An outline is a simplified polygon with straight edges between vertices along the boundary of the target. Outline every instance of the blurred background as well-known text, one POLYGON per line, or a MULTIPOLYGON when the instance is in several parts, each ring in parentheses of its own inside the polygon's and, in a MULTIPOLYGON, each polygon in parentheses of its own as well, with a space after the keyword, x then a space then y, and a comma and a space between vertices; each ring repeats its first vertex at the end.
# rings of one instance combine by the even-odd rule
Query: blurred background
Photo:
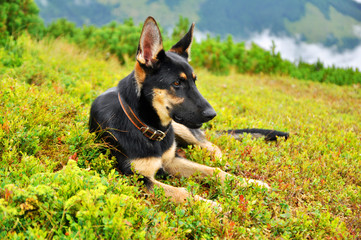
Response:
POLYGON ((147 16, 154 16, 162 27, 170 33, 181 16, 192 22, 196 22, 197 40, 206 38, 207 34, 225 39, 228 35, 232 35, 235 41, 253 42, 270 51, 273 40, 277 50, 281 53, 282 57, 294 61, 302 60, 306 62, 313 63, 319 59, 327 66, 335 65, 339 67, 356 67, 361 68, 361 0, 251 0, 145 0, 35 0, 40 10, 40 16, 47 25, 60 18, 64 18, 74 23, 79 27, 86 25, 102 26, 113 21, 122 22, 131 17, 136 25, 144 21, 147 16))
POLYGON ((133 62, 143 22, 148 16, 153 16, 158 22, 162 32, 164 46, 167 50, 188 31, 191 22, 196 22, 195 39, 192 49, 192 66, 206 69, 215 74, 227 75, 233 71, 240 73, 286 75, 294 78, 333 83, 341 85, 361 84, 361 5, 360 0, 277 0, 263 0, 245 1, 225 0, 221 1, 211 0, 135 0, 131 1, 115 0, 0 0, 0 46, 5 47, 0 57, 0 63, 7 67, 20 66, 24 60, 22 54, 25 50, 22 42, 16 40, 27 34, 36 40, 61 39, 84 49, 90 49, 105 53, 107 57, 115 56, 122 65, 133 62))

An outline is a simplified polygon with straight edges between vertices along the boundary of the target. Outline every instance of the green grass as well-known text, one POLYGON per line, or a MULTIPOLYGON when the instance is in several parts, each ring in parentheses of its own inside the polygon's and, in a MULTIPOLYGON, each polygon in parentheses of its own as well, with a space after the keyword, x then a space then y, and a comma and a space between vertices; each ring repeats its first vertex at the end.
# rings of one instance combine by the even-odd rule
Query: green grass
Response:
MULTIPOLYGON (((114 159, 109 160, 106 153, 101 153, 104 146, 94 140, 95 136, 88 133, 87 124, 90 105, 97 95, 116 84, 133 69, 133 61, 122 67, 113 57, 108 58, 105 54, 85 51, 60 40, 48 42, 34 42, 25 36, 18 40, 22 55, 13 55, 15 67, 0 63, 0 190, 0 239, 43 239, 47 238, 64 239, 183 239, 187 238, 200 239, 274 239, 278 238, 289 239, 349 239, 361 237, 361 178, 361 125, 361 85, 339 86, 291 79, 286 77, 263 75, 243 75, 232 73, 228 76, 215 76, 204 70, 197 69, 199 89, 219 113, 217 118, 204 126, 210 140, 220 146, 224 153, 224 159, 214 159, 205 151, 197 147, 186 149, 186 155, 191 160, 224 169, 235 175, 263 180, 270 184, 274 190, 269 192, 253 187, 248 188, 236 187, 232 181, 222 187, 216 180, 178 179, 170 178, 164 181, 170 185, 186 187, 194 193, 222 204, 224 212, 214 211, 202 203, 189 202, 184 205, 176 205, 167 200, 159 189, 150 195, 138 182, 136 177, 123 177, 113 170, 114 159), (248 135, 240 142, 226 136, 217 136, 216 130, 248 127, 268 128, 291 132, 291 139, 274 144, 252 139, 248 135)), ((0 49, 0 57, 5 57, 5 51, 0 49)))

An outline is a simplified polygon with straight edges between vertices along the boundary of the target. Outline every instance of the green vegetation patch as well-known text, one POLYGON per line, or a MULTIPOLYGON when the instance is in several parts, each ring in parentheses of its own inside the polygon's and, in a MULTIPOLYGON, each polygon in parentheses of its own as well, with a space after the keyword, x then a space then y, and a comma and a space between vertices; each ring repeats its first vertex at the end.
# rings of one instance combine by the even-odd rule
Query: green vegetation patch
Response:
MULTIPOLYGON (((22 65, 22 46, 15 41, 22 33, 28 31, 34 38, 51 41, 60 37, 67 39, 69 43, 74 43, 86 51, 90 49, 100 52, 108 52, 108 57, 116 55, 121 64, 126 64, 129 59, 134 59, 141 30, 141 25, 134 25, 133 19, 127 19, 121 24, 113 22, 99 28, 91 26, 76 27, 75 23, 70 22, 64 19, 60 19, 45 27, 37 15, 36 5, 31 1, 19 0, 11 3, 1 3, 0 24, 3 34, 0 34, 0 46, 4 47, 0 53, 0 64, 9 67, 13 66, 17 67, 22 65)), ((192 64, 196 67, 204 67, 215 74, 228 74, 233 69, 240 73, 257 74, 261 73, 285 75, 301 79, 305 79, 314 81, 335 83, 340 85, 361 84, 361 75, 358 69, 341 69, 334 66, 326 68, 320 61, 311 64, 300 61, 295 63, 282 59, 281 54, 275 51, 276 46, 272 46, 270 50, 265 50, 254 44, 246 48, 244 42, 234 42, 230 35, 225 41, 221 41, 219 37, 215 38, 208 37, 200 42, 194 42, 192 56, 194 60, 192 64)), ((162 31, 165 49, 169 49, 181 37, 181 33, 187 32, 190 24, 187 18, 179 17, 179 21, 171 38, 167 37, 166 31, 162 31)), ((330 20, 325 19, 324 24, 328 26, 328 23, 337 23, 338 32, 348 31, 344 19, 349 23, 352 19, 348 17, 344 17, 331 7, 330 20)), ((322 15, 315 6, 310 9, 317 13, 307 17, 304 25, 303 20, 301 26, 308 25, 315 20, 314 15, 322 15)), ((189 1, 180 1, 171 7, 180 8, 185 4, 189 1)), ((334 40, 338 41, 331 31, 329 42, 332 46, 334 40)), ((36 83, 41 77, 35 77, 28 81, 36 83)), ((344 37, 343 42, 353 42, 352 38, 344 37)), ((156 10, 159 6, 154 2, 149 2, 156 10)), ((120 3, 119 10, 128 9, 120 3)), ((118 5, 117 1, 110 1, 107 3, 118 5)), ((316 32, 322 34, 321 30, 316 32)), ((287 14, 292 14, 287 10, 287 14)))
MULTIPOLYGON (((301 81, 287 77, 264 75, 260 73, 252 75, 243 75, 230 70, 228 76, 218 76, 200 68, 196 69, 199 89, 215 108, 219 117, 204 126, 208 138, 223 149, 224 155, 223 159, 215 159, 207 152, 197 147, 185 149, 184 154, 193 161, 224 169, 237 176, 265 180, 274 190, 269 192, 256 187, 245 188, 237 187, 231 179, 223 186, 215 179, 199 180, 195 177, 178 179, 170 178, 161 181, 172 185, 185 187, 193 193, 220 203, 223 208, 222 212, 210 209, 206 204, 190 202, 183 205, 176 205, 167 200, 160 189, 148 194, 137 177, 125 177, 117 174, 115 160, 110 157, 103 143, 96 141, 94 135, 89 133, 87 125, 90 105, 97 95, 116 84, 133 69, 133 63, 121 66, 116 58, 103 52, 86 50, 63 40, 45 40, 38 42, 24 35, 12 46, 20 49, 21 54, 9 56, 10 61, 19 59, 22 65, 0 65, 0 215, 0 238, 29 238, 130 239, 225 239, 255 238, 272 239, 297 239, 360 238, 361 160, 360 126, 361 118, 361 91, 358 85, 347 86, 301 81), (216 134, 217 130, 248 127, 260 127, 291 132, 291 139, 274 144, 254 139, 246 135, 241 142, 228 136, 216 134)), ((1 47, 0 53, 4 54, 8 49, 1 47)))
MULTIPOLYGON (((230 35, 226 40, 222 41, 219 37, 215 38, 208 37, 200 42, 193 42, 192 61, 192 65, 196 67, 203 67, 214 73, 221 75, 229 74, 233 68, 240 73, 256 74, 263 73, 270 74, 285 75, 297 78, 321 82, 328 82, 340 85, 348 85, 361 83, 361 74, 358 69, 330 67, 326 67, 319 61, 312 64, 301 61, 297 64, 283 59, 280 53, 275 51, 276 47, 274 44, 270 50, 266 50, 254 44, 247 48, 244 42, 234 42, 230 35)), ((130 19, 121 24, 113 22, 108 25, 98 28, 91 26, 85 26, 82 28, 77 28, 74 23, 69 22, 63 19, 49 25, 44 31, 45 39, 51 39, 62 37, 73 43, 85 49, 92 49, 96 51, 107 51, 111 54, 116 55, 120 62, 125 65, 128 60, 134 59, 141 30, 141 26, 135 26, 132 20, 130 19)), ((164 46, 166 50, 176 43, 182 35, 180 34, 188 31, 190 25, 188 19, 180 17, 171 40, 163 33, 164 46)))

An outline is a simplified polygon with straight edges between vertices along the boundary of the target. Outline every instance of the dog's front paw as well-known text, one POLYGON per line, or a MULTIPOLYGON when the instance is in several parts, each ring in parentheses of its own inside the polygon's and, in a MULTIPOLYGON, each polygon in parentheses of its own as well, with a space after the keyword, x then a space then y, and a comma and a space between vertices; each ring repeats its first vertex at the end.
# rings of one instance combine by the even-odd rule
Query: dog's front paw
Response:
POLYGON ((218 147, 214 145, 215 147, 213 153, 216 158, 221 159, 222 159, 223 154, 222 153, 222 152, 218 147))
POLYGON ((197 201, 202 201, 206 202, 210 206, 215 209, 221 212, 223 210, 221 204, 218 203, 214 201, 206 199, 197 195, 195 195, 194 198, 197 201))
POLYGON ((244 178, 244 180, 243 178, 239 184, 240 186, 245 187, 250 186, 248 185, 253 184, 269 190, 271 190, 271 187, 266 183, 262 181, 258 180, 244 178))
POLYGON ((210 142, 206 141, 207 142, 203 142, 199 145, 203 148, 205 148, 216 158, 221 159, 223 155, 222 152, 219 147, 214 144, 210 142))

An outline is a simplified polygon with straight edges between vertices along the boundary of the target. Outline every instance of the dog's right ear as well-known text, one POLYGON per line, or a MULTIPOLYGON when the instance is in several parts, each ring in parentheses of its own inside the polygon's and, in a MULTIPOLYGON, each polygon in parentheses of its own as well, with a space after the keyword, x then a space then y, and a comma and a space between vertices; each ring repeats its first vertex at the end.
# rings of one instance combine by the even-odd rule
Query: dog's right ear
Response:
POLYGON ((164 52, 162 39, 160 31, 158 26, 154 18, 148 17, 145 21, 139 42, 136 59, 139 63, 144 65, 147 67, 152 68, 156 67, 157 64, 165 54, 164 52))

